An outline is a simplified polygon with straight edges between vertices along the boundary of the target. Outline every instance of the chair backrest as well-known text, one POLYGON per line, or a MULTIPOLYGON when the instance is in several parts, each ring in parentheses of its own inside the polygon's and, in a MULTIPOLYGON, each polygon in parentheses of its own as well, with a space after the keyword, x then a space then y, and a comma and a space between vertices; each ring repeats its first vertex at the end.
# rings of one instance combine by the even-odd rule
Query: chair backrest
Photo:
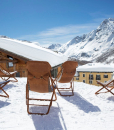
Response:
POLYGON ((9 74, 0 64, 0 76, 2 76, 9 75, 9 74))
POLYGON ((27 68, 28 72, 27 76, 27 80, 29 87, 30 90, 33 91, 42 93, 51 92, 49 91, 53 92, 52 91, 50 87, 50 80, 51 76, 50 75, 51 67, 49 63, 48 62, 40 61, 28 61, 27 64, 27 68))
POLYGON ((59 81, 58 82, 62 83, 66 83, 70 82, 73 78, 75 74, 76 70, 76 68, 78 65, 79 64, 75 61, 67 61, 63 63, 62 66, 62 75, 59 81))
POLYGON ((0 76, 3 75, 4 75, 4 74, 0 68, 0 76))
POLYGON ((6 71, 4 70, 3 70, 0 68, 0 76, 5 76, 10 74, 6 71))

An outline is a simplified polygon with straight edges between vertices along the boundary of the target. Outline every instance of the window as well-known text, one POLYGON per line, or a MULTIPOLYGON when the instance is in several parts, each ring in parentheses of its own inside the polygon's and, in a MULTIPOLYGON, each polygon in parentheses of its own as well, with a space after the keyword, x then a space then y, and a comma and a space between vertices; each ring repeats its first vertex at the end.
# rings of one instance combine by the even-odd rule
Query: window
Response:
POLYGON ((93 74, 89 74, 89 80, 93 80, 93 74))
MULTIPOLYGON (((10 67, 13 67, 13 62, 8 62, 7 65, 8 69, 10 67)), ((13 58, 11 56, 7 56, 9 59, 13 61, 13 58)))
POLYGON ((101 76, 100 75, 96 75, 96 80, 101 80, 101 76))
POLYGON ((107 81, 104 81, 105 84, 107 81))
POLYGON ((52 77, 55 78, 56 78, 58 72, 58 68, 54 68, 51 72, 52 77))
POLYGON ((83 80, 83 83, 85 83, 85 80, 83 80))
POLYGON ((76 72, 75 76, 78 77, 79 77, 79 72, 76 71, 76 72))
POLYGON ((104 78, 108 78, 108 74, 107 76, 105 73, 104 78))
POLYGON ((76 78, 76 80, 79 80, 79 78, 76 78))
POLYGON ((89 84, 92 84, 92 80, 89 80, 89 84))
POLYGON ((85 74, 83 74, 83 77, 85 77, 85 74))
POLYGON ((16 74, 16 77, 20 77, 20 73, 18 71, 16 74))

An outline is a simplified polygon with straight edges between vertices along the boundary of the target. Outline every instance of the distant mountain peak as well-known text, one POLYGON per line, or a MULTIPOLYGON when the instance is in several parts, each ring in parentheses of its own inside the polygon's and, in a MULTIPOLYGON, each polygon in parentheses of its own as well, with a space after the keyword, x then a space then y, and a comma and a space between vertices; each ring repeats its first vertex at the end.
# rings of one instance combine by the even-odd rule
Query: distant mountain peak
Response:
POLYGON ((78 60, 95 61, 100 61, 98 60, 94 60, 97 59, 99 56, 99 59, 102 59, 103 56, 107 56, 107 58, 103 58, 103 59, 107 59, 107 61, 101 60, 103 62, 108 63, 108 61, 112 62, 111 61, 114 60, 112 53, 112 50, 111 53, 110 50, 114 48, 114 18, 108 18, 110 19, 105 19, 98 27, 96 30, 94 30, 87 34, 85 34, 81 36, 77 36, 73 38, 73 39, 68 42, 57 48, 55 49, 58 51, 63 53, 70 58, 74 58, 78 60), (109 55, 106 55, 107 53, 108 50, 112 56, 112 60, 109 56, 110 60, 108 58, 109 55))
POLYGON ((61 47, 61 44, 53 44, 49 46, 48 49, 55 50, 60 47, 61 47))
MULTIPOLYGON (((53 44, 48 47, 48 49, 50 49, 54 51, 60 52, 62 53, 71 59, 75 59, 79 61, 97 62, 110 63, 114 63, 114 18, 108 18, 110 19, 105 19, 96 29, 91 31, 91 32, 87 34, 83 34, 82 36, 77 36, 72 39, 66 43, 62 45, 60 44, 53 44)), ((40 44, 35 42, 32 42, 24 40, 20 40, 18 41, 25 42, 36 45, 40 46, 40 44)), ((6 36, 1 36, 0 34, 0 38, 3 38, 12 39, 6 36)), ((15 40, 17 39, 13 39, 11 40, 15 40)))
POLYGON ((113 30, 114 28, 114 18, 108 18, 110 19, 105 19, 100 25, 97 29, 101 29, 104 30, 109 29, 113 30))
POLYGON ((114 21, 114 18, 110 18, 107 20, 111 21, 114 21))

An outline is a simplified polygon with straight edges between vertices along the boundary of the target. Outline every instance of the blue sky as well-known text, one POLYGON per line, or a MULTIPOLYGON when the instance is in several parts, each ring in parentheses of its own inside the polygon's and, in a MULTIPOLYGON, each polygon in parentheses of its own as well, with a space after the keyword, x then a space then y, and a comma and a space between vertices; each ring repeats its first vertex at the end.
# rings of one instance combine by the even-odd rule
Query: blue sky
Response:
POLYGON ((80 36, 86 33, 88 33, 94 29, 96 29, 104 19, 110 18, 114 18, 114 0, 0 0, 0 35, 4 35, 9 37, 12 38, 31 41, 38 42, 43 46, 49 46, 47 45, 58 43, 63 44, 74 38, 76 36, 80 36))

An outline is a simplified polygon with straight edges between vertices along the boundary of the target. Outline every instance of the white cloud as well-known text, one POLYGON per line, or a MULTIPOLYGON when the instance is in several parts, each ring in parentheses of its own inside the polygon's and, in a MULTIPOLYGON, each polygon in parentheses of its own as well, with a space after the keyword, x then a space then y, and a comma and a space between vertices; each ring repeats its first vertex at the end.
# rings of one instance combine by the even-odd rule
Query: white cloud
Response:
POLYGON ((41 46, 42 45, 46 44, 48 45, 58 43, 62 44, 68 42, 68 41, 73 39, 74 37, 82 35, 88 33, 94 29, 97 29, 95 28, 99 25, 95 23, 90 23, 92 24, 88 24, 72 25, 63 26, 61 27, 57 27, 49 29, 46 30, 38 33, 34 35, 26 35, 18 38, 18 39, 27 40, 39 42, 41 46))
POLYGON ((93 12, 95 13, 90 13, 90 17, 91 15, 93 17, 93 21, 96 23, 99 23, 100 24, 103 20, 111 18, 114 18, 114 14, 105 14, 101 12, 93 12))

